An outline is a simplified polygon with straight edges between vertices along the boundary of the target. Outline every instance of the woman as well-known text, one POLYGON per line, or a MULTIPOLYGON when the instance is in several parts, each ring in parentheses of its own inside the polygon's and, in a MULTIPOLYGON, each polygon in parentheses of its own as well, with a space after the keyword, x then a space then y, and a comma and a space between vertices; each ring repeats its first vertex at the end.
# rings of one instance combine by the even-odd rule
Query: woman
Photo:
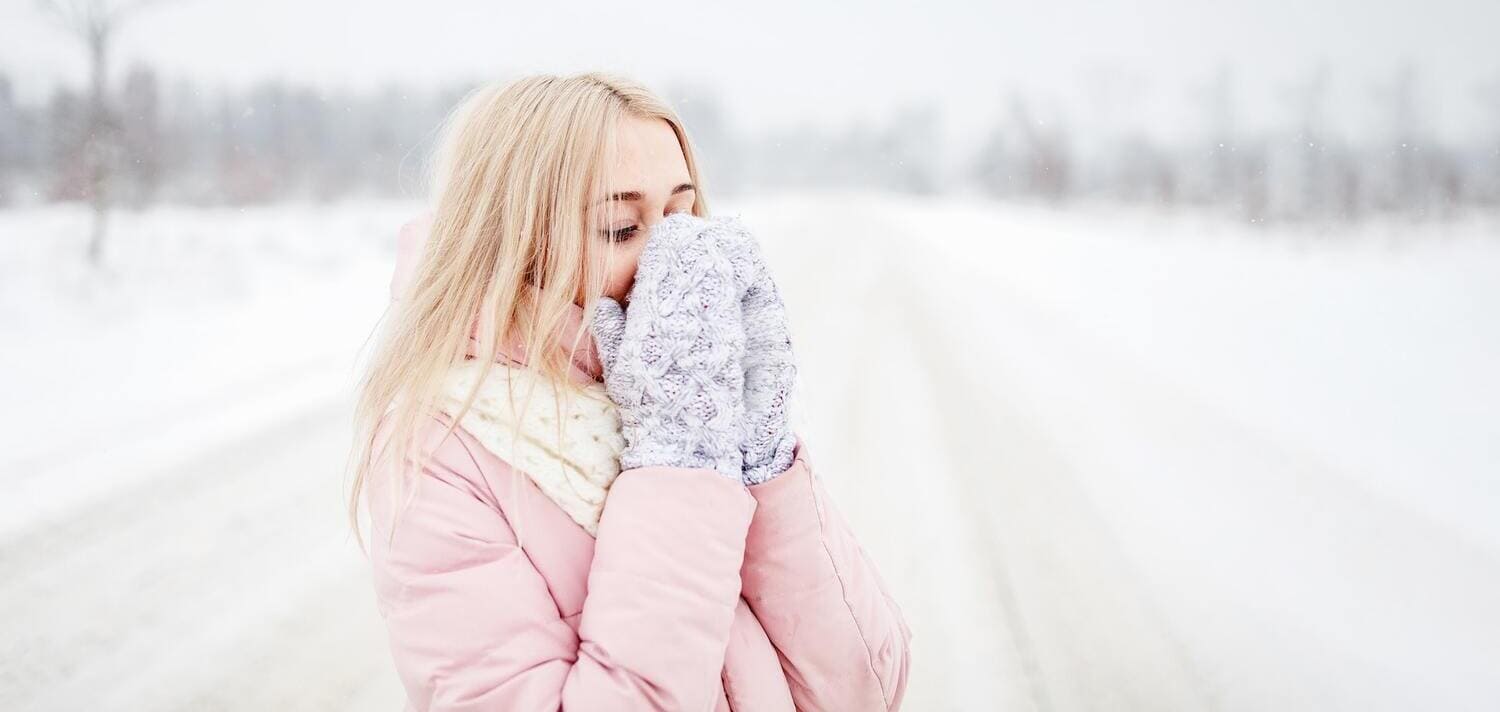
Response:
POLYGON ((393 290, 394 313, 359 393, 350 514, 357 533, 360 501, 371 507, 370 557, 377 600, 411 710, 895 710, 905 694, 911 632, 877 571, 812 469, 807 445, 789 429, 785 406, 795 373, 784 310, 754 240, 737 220, 708 217, 693 151, 676 114, 646 90, 616 76, 592 73, 566 77, 538 76, 475 90, 449 119, 438 150, 432 212, 403 227, 393 290))

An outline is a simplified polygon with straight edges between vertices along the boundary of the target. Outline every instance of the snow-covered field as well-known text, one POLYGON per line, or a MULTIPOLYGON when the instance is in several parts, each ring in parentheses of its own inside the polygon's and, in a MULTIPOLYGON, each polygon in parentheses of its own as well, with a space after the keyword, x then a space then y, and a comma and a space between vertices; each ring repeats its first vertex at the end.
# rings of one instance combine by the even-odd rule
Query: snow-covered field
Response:
MULTIPOLYGON (((902 603, 915 633, 907 710, 1496 709, 1500 699, 1500 309, 1500 221, 1364 228, 1359 234, 1263 233, 1217 219, 1110 208, 1051 209, 856 194, 825 194, 715 203, 757 228, 787 298, 801 373, 795 416, 823 476, 902 603)), ((161 209, 120 218, 106 276, 82 268, 84 213, 65 207, 0 214, 0 540, 0 709, 400 709, 400 698, 360 555, 342 519, 348 400, 358 353, 383 308, 395 229, 416 206, 397 202, 216 211, 161 209)))

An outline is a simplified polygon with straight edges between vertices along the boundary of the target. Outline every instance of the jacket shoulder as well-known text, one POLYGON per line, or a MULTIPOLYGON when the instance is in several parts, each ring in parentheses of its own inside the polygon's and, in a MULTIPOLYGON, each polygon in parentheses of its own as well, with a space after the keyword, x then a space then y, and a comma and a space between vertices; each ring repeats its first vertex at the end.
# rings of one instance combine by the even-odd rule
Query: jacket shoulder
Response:
POLYGON ((431 232, 433 214, 429 209, 409 219, 398 228, 395 247, 396 255, 396 265, 389 287, 389 294, 392 299, 398 299, 411 279, 431 232))
MULTIPOLYGON (((477 441, 460 425, 449 431, 451 421, 445 414, 434 414, 423 419, 417 427, 415 435, 420 451, 412 456, 424 458, 422 467, 416 470, 416 486, 423 487, 439 484, 462 490, 492 508, 498 514, 504 514, 495 493, 495 486, 511 475, 509 464, 484 451, 477 441)), ((371 494, 394 481, 398 475, 393 458, 383 458, 372 472, 371 494)), ((394 425, 386 418, 376 430, 376 448, 387 447, 394 425)), ((414 469, 409 464, 407 476, 414 469)))

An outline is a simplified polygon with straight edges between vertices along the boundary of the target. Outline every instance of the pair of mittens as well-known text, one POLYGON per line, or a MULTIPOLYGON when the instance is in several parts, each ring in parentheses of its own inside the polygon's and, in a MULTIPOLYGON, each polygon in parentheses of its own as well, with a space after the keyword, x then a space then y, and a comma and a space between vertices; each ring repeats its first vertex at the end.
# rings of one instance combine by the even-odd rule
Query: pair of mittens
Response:
POLYGON ((591 325, 603 366, 607 394, 619 408, 626 447, 621 454, 621 470, 644 466, 707 467, 751 485, 766 481, 790 467, 796 440, 790 429, 786 405, 796 376, 784 305, 752 233, 735 217, 702 218, 685 212, 670 215, 653 227, 639 260, 634 283, 624 306, 601 296, 591 325))

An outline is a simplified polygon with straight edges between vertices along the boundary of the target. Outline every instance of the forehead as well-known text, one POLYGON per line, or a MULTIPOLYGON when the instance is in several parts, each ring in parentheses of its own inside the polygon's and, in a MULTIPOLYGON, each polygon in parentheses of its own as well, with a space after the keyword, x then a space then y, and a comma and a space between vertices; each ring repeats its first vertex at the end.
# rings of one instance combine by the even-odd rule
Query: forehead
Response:
POLYGON ((650 196, 668 191, 678 184, 688 180, 687 165, 675 132, 666 120, 654 118, 625 117, 619 129, 617 160, 606 167, 606 176, 614 191, 640 191, 650 196))

